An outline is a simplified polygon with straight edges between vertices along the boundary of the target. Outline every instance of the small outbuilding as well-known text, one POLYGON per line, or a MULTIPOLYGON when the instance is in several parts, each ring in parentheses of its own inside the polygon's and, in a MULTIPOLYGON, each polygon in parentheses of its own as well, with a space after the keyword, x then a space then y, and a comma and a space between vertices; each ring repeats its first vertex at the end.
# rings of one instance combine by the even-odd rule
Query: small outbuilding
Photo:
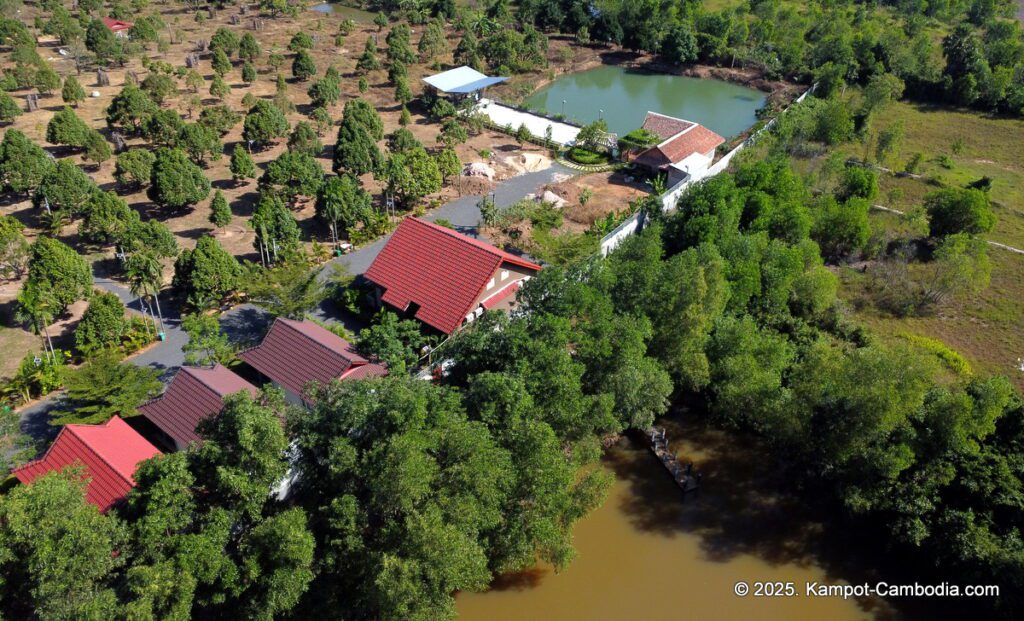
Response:
POLYGON ((697 123, 648 111, 642 127, 663 139, 660 143, 641 152, 633 160, 634 164, 654 174, 659 173, 666 173, 669 188, 688 178, 702 178, 712 163, 717 147, 725 142, 724 138, 711 130, 697 123))
POLYGON ((124 38, 128 36, 128 32, 134 23, 115 19, 110 17, 104 17, 102 20, 103 24, 115 34, 118 38, 124 38))
POLYGON ((472 321, 488 309, 506 310, 511 307, 519 287, 540 270, 542 266, 445 227, 414 217, 406 217, 363 276, 376 286, 376 302, 388 305, 404 315, 417 319, 444 334, 451 334, 461 326, 472 321))
POLYGON ((245 391, 255 397, 258 392, 257 388, 222 365, 218 364, 210 368, 185 366, 180 368, 162 395, 138 407, 141 414, 160 431, 159 436, 151 436, 160 443, 176 450, 183 450, 191 444, 202 442, 196 430, 202 421, 220 413, 224 406, 224 398, 231 394, 245 391))
POLYGON ((462 66, 435 75, 424 77, 423 81, 436 92, 453 95, 458 98, 471 97, 479 100, 481 91, 487 87, 506 81, 508 77, 493 77, 487 76, 467 66, 462 66))
POLYGON ((84 468, 83 478, 88 480, 86 491, 86 500, 105 512, 123 500, 135 485, 134 474, 140 462, 161 454, 159 450, 119 417, 115 416, 105 423, 97 425, 71 424, 64 426, 53 443, 43 457, 16 469, 11 473, 23 484, 30 484, 38 478, 50 472, 63 470, 68 467, 79 466, 84 468))
POLYGON ((308 404, 305 394, 306 385, 312 382, 325 384, 333 380, 361 379, 388 375, 387 367, 373 363, 357 353, 349 342, 312 321, 297 321, 278 317, 260 345, 240 353, 239 357, 271 382, 284 390, 287 400, 292 403, 302 405, 308 404))

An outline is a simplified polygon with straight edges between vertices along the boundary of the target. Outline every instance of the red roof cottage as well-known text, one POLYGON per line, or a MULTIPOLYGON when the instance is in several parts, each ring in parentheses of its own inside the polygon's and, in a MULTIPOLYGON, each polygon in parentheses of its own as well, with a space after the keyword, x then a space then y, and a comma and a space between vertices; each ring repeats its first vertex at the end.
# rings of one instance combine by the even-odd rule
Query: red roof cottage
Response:
POLYGON ((110 17, 104 17, 102 20, 103 24, 109 29, 118 37, 128 37, 128 32, 133 25, 131 22, 114 19, 110 17))
POLYGON ((367 271, 364 276, 377 287, 379 301, 423 322, 445 334, 450 334, 466 323, 473 320, 485 309, 510 307, 519 286, 542 268, 538 265, 445 227, 412 216, 404 219, 367 271))
POLYGON ((264 376, 284 390, 288 399, 294 403, 301 403, 305 386, 312 381, 323 383, 336 379, 345 380, 387 375, 387 370, 384 366, 372 363, 357 353, 347 341, 313 322, 277 318, 259 346, 242 352, 239 357, 264 376))
POLYGON ((140 413, 160 431, 168 446, 181 451, 194 442, 202 442, 196 430, 201 420, 220 413, 224 405, 223 399, 228 395, 243 391, 255 396, 258 391, 256 387, 221 365, 217 365, 211 368, 181 367, 163 394, 139 407, 140 413))
POLYGON ((134 473, 139 462, 162 453, 120 418, 116 416, 103 425, 72 424, 64 426, 54 442, 43 457, 14 470, 13 474, 22 484, 30 484, 40 476, 75 465, 85 466, 85 476, 89 481, 86 492, 86 500, 105 512, 122 500, 135 484, 134 473))
POLYGON ((714 159, 716 148, 725 142, 724 138, 716 133, 696 123, 653 112, 648 112, 642 125, 643 128, 657 135, 662 139, 660 143, 638 154, 634 160, 635 164, 654 173, 662 172, 667 173, 669 187, 673 186, 689 177, 701 178, 714 159))

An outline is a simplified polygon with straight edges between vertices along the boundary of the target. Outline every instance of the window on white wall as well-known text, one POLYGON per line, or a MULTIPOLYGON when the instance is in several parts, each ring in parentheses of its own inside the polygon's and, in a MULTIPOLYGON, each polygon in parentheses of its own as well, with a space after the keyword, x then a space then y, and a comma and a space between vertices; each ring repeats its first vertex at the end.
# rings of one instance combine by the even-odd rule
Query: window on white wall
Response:
POLYGON ((488 290, 492 289, 495 285, 495 278, 492 277, 486 287, 488 290))
POLYGON ((507 279, 509 275, 509 271, 507 270, 502 270, 500 275, 500 279, 503 281, 507 279))

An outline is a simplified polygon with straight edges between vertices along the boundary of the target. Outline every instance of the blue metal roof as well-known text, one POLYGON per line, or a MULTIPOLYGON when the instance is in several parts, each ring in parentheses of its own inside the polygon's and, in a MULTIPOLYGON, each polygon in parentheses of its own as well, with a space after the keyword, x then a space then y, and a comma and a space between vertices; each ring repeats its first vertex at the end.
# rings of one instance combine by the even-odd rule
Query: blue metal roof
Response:
POLYGON ((464 66, 423 78, 426 83, 443 92, 459 94, 470 93, 507 80, 507 77, 489 77, 467 66, 464 66))

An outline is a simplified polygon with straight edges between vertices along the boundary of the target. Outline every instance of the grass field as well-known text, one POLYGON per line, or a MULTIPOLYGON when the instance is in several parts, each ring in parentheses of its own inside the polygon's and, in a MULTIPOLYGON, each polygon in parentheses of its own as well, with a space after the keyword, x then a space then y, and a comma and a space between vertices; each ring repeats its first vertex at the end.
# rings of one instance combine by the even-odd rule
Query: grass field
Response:
MULTIPOLYGON (((998 223, 984 238, 1024 249, 1024 120, 1004 118, 955 109, 898 102, 880 111, 872 123, 874 133, 901 122, 905 134, 898 154, 883 164, 897 171, 917 152, 924 156, 917 171, 924 179, 881 175, 878 204, 909 213, 906 217, 879 211, 871 212, 872 231, 879 236, 911 238, 927 234, 921 206, 925 195, 940 185, 961 186, 985 176, 992 180, 990 195, 998 223)), ((853 310, 853 317, 887 342, 906 342, 905 335, 915 335, 937 339, 963 354, 977 373, 1006 375, 1024 391, 1024 373, 1018 367, 1020 358, 1024 358, 1024 256, 990 246, 989 253, 993 266, 990 287, 976 295, 965 296, 943 307, 934 317, 897 318, 880 311, 865 297, 866 276, 853 268, 841 268, 841 297, 853 310)), ((865 154, 864 144, 855 141, 837 149, 845 156, 860 158, 865 154)), ((796 167, 811 178, 824 159, 797 160, 796 167)))

